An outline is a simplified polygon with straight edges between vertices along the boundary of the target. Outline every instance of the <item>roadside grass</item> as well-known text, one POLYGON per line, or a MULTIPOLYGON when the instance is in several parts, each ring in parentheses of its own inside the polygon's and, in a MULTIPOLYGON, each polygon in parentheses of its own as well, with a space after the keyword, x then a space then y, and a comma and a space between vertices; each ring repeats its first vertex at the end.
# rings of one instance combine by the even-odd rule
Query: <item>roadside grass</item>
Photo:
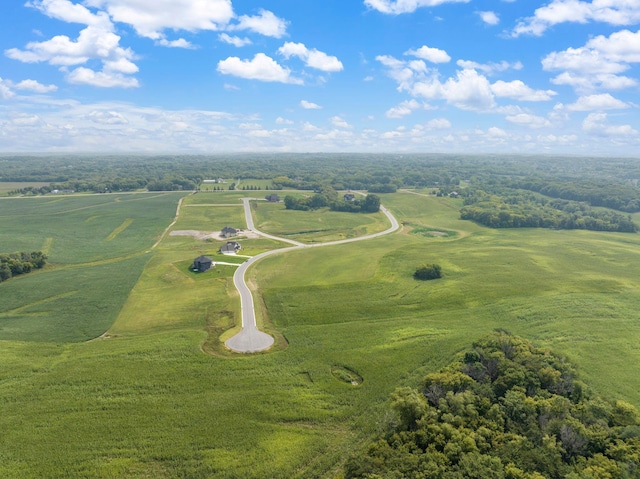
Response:
MULTIPOLYGON (((166 237, 153 252, 106 338, 77 344, 0 341, 0 428, 3 432, 0 467, 0 477, 13 478, 261 478, 336 478, 345 458, 385 429, 387 419, 380 415, 392 391, 399 385, 417 386, 424 375, 449 363, 454 355, 494 328, 504 328, 576 360, 581 376, 601 393, 640 405, 640 379, 636 373, 640 357, 640 289, 640 236, 580 231, 490 230, 460 219, 450 199, 399 193, 380 196, 402 222, 459 233, 445 242, 402 232, 358 243, 297 250, 265 258, 249 269, 247 280, 260 288, 256 304, 268 330, 273 327, 287 339, 288 347, 257 355, 230 354, 222 342, 240 316, 239 299, 230 278, 207 273, 195 276, 183 268, 201 253, 217 258, 213 244, 184 237, 166 237), (411 278, 417 264, 438 262, 445 276, 437 281, 419 282, 411 278)), ((272 240, 243 240, 243 253, 254 253, 284 246, 272 240)), ((260 202, 255 216, 268 221, 270 205, 260 202)), ((204 208, 182 208, 187 222, 199 215, 204 208)), ((104 237, 133 214, 122 215, 104 237)), ((296 219, 287 216, 286 226, 294 229, 296 219)), ((34 273, 33 282, 53 272, 34 273)), ((34 302, 25 289, 24 305, 34 302)), ((135 221, 112 242, 137 225, 135 221)), ((107 283, 96 278, 96 288, 107 283)), ((100 294, 112 295, 107 287, 100 294)))
POLYGON ((252 205, 255 223, 258 229, 267 233, 307 243, 325 242, 361 236, 385 230, 389 226, 387 218, 381 213, 371 214, 348 213, 331 211, 325 208, 313 211, 306 211, 286 210, 283 204, 274 204, 259 202, 254 202, 252 205))

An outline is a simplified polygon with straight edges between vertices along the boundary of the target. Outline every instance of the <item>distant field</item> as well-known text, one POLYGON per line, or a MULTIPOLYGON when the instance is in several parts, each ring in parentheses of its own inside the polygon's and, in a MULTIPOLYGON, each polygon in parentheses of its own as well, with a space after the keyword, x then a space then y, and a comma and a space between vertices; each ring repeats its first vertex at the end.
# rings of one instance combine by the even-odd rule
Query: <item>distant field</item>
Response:
POLYGON ((0 182, 0 196, 4 196, 11 191, 12 191, 28 187, 34 187, 39 188, 45 186, 47 186, 51 183, 45 182, 0 182))
MULTIPOLYGON (((139 254, 172 219, 178 196, 135 203, 113 215, 105 213, 118 205, 99 205, 99 196, 72 209, 68 203, 39 204, 71 232, 91 225, 99 214, 111 219, 82 249, 75 243, 80 258, 102 257, 111 260, 40 272, 0 285, 0 325, 5 317, 7 328, 0 330, 0 428, 3 432, 0 477, 7 478, 316 478, 335 479, 345 458, 384 428, 385 419, 379 415, 397 385, 418 385, 425 373, 435 371, 480 336, 495 328, 504 328, 575 359, 583 379, 607 395, 640 405, 640 320, 640 235, 528 229, 494 231, 460 219, 456 201, 408 193, 381 195, 383 201, 407 227, 394 234, 365 242, 299 250, 266 258, 249 269, 248 280, 260 289, 257 305, 262 325, 277 337, 275 351, 247 356, 226 352, 222 343, 239 321, 239 302, 231 280, 233 265, 197 275, 187 267, 200 254, 216 255, 216 243, 167 235, 150 255, 139 254), (106 309, 116 318, 105 339, 73 344, 83 332, 71 321, 62 329, 54 321, 81 310, 89 319, 106 309), (141 204, 165 219, 150 221, 157 229, 135 244, 125 234, 142 222, 136 212, 141 204), (411 277, 417 265, 435 261, 443 267, 444 279, 419 283, 411 277), (357 387, 339 380, 334 371, 351 371, 363 380, 357 387), (419 230, 455 232, 445 240, 414 233, 419 230), (85 284, 92 285, 84 296, 74 292, 85 284), (118 251, 131 251, 131 259, 117 256, 118 251)), ((384 217, 355 214, 334 217, 323 212, 290 212, 261 201, 254 211, 259 228, 314 240, 299 233, 325 227, 326 238, 336 238, 349 228, 365 231, 387 228, 384 217)), ((244 192, 187 196, 177 225, 221 224, 240 218, 242 207, 191 206, 215 197, 218 204, 238 203, 244 192)), ((44 214, 22 224, 8 216, 22 238, 40 238, 40 221, 48 225, 44 214)), ((251 254, 282 246, 273 240, 243 240, 243 252, 251 254)), ((27 204, 36 200, 24 199, 14 208, 35 215, 27 204)), ((8 212, 0 201, 3 226, 8 212)))
POLYGON ((85 195, 71 196, 52 196, 25 198, 8 198, 0 200, 0 251, 7 252, 22 250, 39 250, 47 246, 50 263, 82 263, 107 259, 132 254, 151 247, 175 216, 177 201, 186 193, 140 193, 136 194, 85 195))
POLYGON ((307 243, 324 242, 360 236, 385 230, 389 225, 387 219, 382 213, 370 214, 336 212, 325 209, 313 211, 306 211, 286 210, 282 203, 277 204, 261 202, 256 202, 252 204, 256 226, 264 232, 307 243))

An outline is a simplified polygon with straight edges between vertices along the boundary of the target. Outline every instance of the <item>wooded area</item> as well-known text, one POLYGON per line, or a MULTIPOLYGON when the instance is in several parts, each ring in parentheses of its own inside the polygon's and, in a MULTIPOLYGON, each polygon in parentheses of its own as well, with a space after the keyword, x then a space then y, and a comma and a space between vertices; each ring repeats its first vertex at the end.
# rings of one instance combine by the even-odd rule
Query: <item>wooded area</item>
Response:
POLYGON ((504 331, 498 331, 479 340, 457 360, 439 372, 426 375, 421 391, 405 387, 397 389, 390 400, 395 416, 387 433, 361 454, 350 459, 345 469, 347 479, 410 478, 485 478, 534 479, 625 478, 638 477, 640 461, 640 414, 633 406, 623 401, 609 401, 600 397, 577 379, 576 371, 563 358, 504 331))

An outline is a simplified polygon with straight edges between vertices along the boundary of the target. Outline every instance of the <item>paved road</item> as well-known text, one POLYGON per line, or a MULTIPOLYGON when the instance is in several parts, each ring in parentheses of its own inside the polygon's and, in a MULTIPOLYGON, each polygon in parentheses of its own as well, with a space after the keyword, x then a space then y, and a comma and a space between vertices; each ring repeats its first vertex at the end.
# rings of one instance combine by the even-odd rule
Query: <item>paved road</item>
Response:
POLYGON ((240 293, 241 301, 242 331, 225 342, 226 346, 237 352, 249 353, 262 351, 271 347, 274 342, 274 338, 258 329, 256 322, 254 305, 252 293, 245 281, 245 273, 252 264, 267 256, 297 249, 328 246, 348 243, 376 238, 393 232, 399 229, 399 224, 395 217, 383 206, 379 208, 387 217, 391 223, 390 227, 384 231, 360 237, 315 244, 306 244, 264 233, 256 229, 252 216, 250 202, 255 199, 243 198, 245 215, 248 229, 257 234, 264 237, 292 244, 292 246, 266 252, 253 257, 241 265, 234 274, 234 284, 240 293))

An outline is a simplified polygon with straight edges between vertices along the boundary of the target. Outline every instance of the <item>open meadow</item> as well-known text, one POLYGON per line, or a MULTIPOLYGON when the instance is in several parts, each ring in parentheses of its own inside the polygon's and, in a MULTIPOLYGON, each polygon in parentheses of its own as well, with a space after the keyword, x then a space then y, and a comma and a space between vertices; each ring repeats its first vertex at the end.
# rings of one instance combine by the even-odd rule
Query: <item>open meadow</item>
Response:
MULTIPOLYGON (((503 328, 575 360, 582 378, 600 392, 640 406, 640 317, 640 235, 534 229, 493 230, 459 219, 460 200, 430 196, 426 192, 381 194, 382 201, 405 226, 397 233, 361 242, 292 251, 267 257, 248 270, 248 281, 260 291, 257 302, 260 325, 277 338, 273 351, 252 355, 232 354, 222 343, 237 330, 241 308, 232 280, 234 266, 219 266, 203 274, 188 270, 193 258, 204 253, 217 261, 237 262, 216 253, 222 241, 165 235, 156 248, 150 249, 173 219, 180 194, 106 195, 77 198, 28 198, 0 200, 0 251, 48 247, 51 263, 45 270, 0 284, 0 457, 0 478, 338 478, 343 461, 385 428, 387 419, 381 415, 390 393, 400 385, 418 386, 423 376, 450 362, 454 355, 494 328, 503 328), (423 263, 440 263, 445 277, 437 281, 417 282, 411 275, 423 263)), ((260 202, 254 212, 257 227, 295 239, 323 241, 384 230, 388 225, 382 215, 287 211, 282 206, 260 202)), ((215 231, 224 226, 245 227, 240 199, 259 191, 202 193, 185 197, 174 229, 215 231)), ((242 254, 252 255, 284 245, 267 239, 242 239, 242 254)))

